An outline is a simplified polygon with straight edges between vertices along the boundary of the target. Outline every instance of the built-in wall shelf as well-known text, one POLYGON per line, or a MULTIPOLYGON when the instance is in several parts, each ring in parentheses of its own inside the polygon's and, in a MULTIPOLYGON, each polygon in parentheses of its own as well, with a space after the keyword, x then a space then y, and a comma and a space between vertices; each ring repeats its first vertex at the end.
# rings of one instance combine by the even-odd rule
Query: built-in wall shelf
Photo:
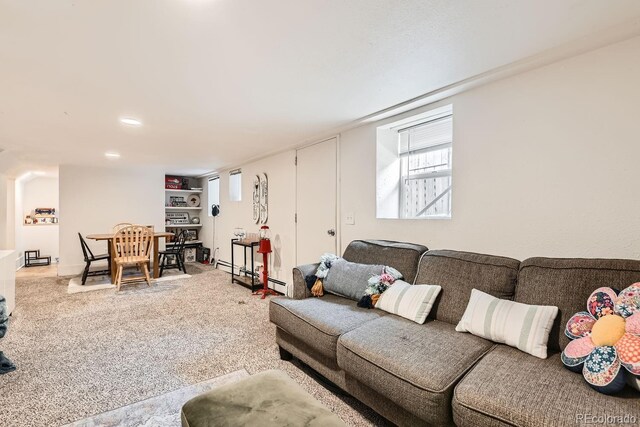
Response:
POLYGON ((166 206, 165 209, 166 210, 180 211, 189 210, 200 210, 203 208, 201 207, 178 207, 166 206))
POLYGON ((189 194, 198 193, 202 193, 202 190, 185 190, 179 189, 181 190, 175 189, 165 189, 165 192, 180 193, 191 193, 189 194))
MULTIPOLYGON (((207 215, 205 208, 206 203, 203 189, 199 188, 201 185, 201 179, 193 176, 183 176, 165 175, 165 230, 174 234, 186 233, 186 239, 185 258, 195 261, 196 257, 195 248, 202 245, 200 233, 201 234, 203 224, 199 223, 193 223, 194 218, 198 218, 200 223, 207 215), (191 189, 176 189, 166 188, 167 185, 174 186, 191 189), (187 206, 189 205, 201 205, 199 206, 187 206)), ((171 242, 167 242, 168 248, 173 246, 171 242)))

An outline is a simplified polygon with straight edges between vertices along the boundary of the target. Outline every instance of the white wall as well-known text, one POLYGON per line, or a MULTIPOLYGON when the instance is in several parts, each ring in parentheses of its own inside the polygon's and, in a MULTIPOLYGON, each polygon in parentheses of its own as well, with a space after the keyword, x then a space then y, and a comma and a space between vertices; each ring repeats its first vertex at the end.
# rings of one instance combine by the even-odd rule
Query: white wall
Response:
POLYGON ((343 249, 352 239, 377 238, 420 242, 431 248, 447 248, 505 255, 521 259, 531 256, 640 257, 640 193, 638 189, 640 113, 640 38, 635 38, 465 92, 413 112, 362 126, 342 134, 340 148, 342 234, 341 241, 343 249), (454 122, 452 220, 406 220, 376 219, 376 127, 448 103, 453 104, 454 122), (344 220, 346 213, 355 213, 355 225, 345 225, 344 220))
MULTIPOLYGON (((233 229, 237 227, 244 228, 247 233, 257 233, 260 226, 252 222, 252 182, 255 175, 266 172, 268 179, 269 211, 267 225, 271 228, 274 252, 270 259, 270 277, 290 284, 292 275, 291 271, 295 264, 295 224, 294 220, 295 208, 295 151, 288 151, 248 164, 242 165, 242 202, 233 202, 229 200, 229 171, 223 171, 220 175, 220 206, 221 212, 216 221, 216 244, 220 249, 220 260, 231 262, 230 242, 233 235, 233 229)), ((205 247, 212 247, 212 217, 203 217, 203 227, 201 236, 205 247)), ((211 206, 206 197, 206 186, 209 180, 203 179, 204 195, 203 202, 204 206, 211 206)), ((236 249, 236 258, 241 260, 242 254, 241 249, 236 249)), ((262 255, 256 253, 256 261, 261 261, 262 255)))
POLYGON ((40 249, 42 255, 51 255, 53 262, 59 255, 59 228, 58 224, 50 225, 24 225, 24 219, 26 215, 33 214, 34 208, 45 207, 55 208, 59 212, 59 198, 58 177, 44 176, 30 179, 25 181, 17 180, 15 187, 15 199, 16 203, 15 216, 15 246, 18 253, 20 266, 24 264, 24 251, 40 249))
MULTIPOLYGON (((203 246, 211 249, 211 256, 213 257, 214 253, 214 249, 220 245, 220 239, 216 238, 215 245, 213 239, 213 218, 208 215, 210 211, 211 202, 208 198, 208 192, 209 178, 202 178, 199 186, 203 188, 203 192, 201 195, 201 205, 204 208, 200 212, 200 219, 202 226, 199 233, 199 238, 202 242, 203 246)), ((221 191, 223 190, 221 186, 221 191)))
POLYGON ((23 204, 24 182, 20 179, 16 179, 14 185, 14 218, 13 225, 15 240, 14 248, 16 249, 16 268, 19 269, 24 265, 24 258, 23 232, 24 211, 23 204))
POLYGON ((5 249, 13 249, 14 245, 13 222, 13 193, 12 189, 14 181, 8 177, 0 173, 0 250, 5 249))
MULTIPOLYGON (((15 219, 15 189, 16 181, 0 173, 0 251, 5 250, 13 250, 16 246, 15 219)), ((17 269, 20 265, 17 253, 12 251, 11 257, 15 257, 15 268, 17 269)))
MULTIPOLYGON (((126 169, 89 167, 64 165, 59 168, 60 206, 60 264, 58 270, 59 275, 78 274, 84 267, 83 257, 77 233, 85 235, 95 233, 110 233, 114 225, 121 222, 153 225, 160 230, 164 230, 164 171, 155 169, 130 168, 126 169)), ((87 241, 95 254, 106 253, 106 242, 87 241)))

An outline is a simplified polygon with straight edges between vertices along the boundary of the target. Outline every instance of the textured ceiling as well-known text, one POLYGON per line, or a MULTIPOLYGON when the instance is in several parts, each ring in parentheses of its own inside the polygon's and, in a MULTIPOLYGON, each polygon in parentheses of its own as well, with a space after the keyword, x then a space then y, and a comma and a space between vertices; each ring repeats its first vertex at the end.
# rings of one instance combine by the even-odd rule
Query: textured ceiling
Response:
POLYGON ((207 171, 309 140, 372 113, 436 89, 640 17, 640 2, 632 0, 458 1, 392 0, 91 0, 0 0, 0 146, 8 151, 0 155, 28 166, 65 163, 99 165, 116 163, 161 166, 173 171, 207 171), (123 115, 142 119, 144 126, 131 129, 118 124, 123 115), (122 158, 111 162, 102 155, 109 150, 121 152, 122 158))

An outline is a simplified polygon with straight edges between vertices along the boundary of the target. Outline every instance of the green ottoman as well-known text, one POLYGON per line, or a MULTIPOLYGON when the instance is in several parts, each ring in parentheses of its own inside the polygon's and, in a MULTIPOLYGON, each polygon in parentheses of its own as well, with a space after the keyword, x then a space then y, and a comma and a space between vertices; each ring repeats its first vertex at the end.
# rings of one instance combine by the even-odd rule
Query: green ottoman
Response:
POLYGON ((315 427, 346 426, 338 417, 307 393, 282 371, 270 370, 252 376, 246 379, 220 387, 192 399, 181 408, 182 427, 245 426, 306 426, 315 427))

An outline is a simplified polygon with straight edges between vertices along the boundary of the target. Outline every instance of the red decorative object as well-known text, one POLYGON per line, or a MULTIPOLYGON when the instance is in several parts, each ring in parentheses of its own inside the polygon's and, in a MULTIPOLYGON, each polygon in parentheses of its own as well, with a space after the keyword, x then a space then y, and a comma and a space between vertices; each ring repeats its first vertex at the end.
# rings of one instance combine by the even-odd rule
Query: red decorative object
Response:
POLYGON ((260 228, 260 239, 258 253, 263 254, 263 265, 261 273, 262 276, 263 288, 253 293, 253 295, 262 295, 261 299, 265 299, 267 295, 278 295, 275 291, 269 288, 268 287, 268 254, 272 252, 271 242, 270 241, 271 233, 268 226, 265 225, 260 228))
POLYGON ((182 179, 181 177, 173 176, 165 176, 165 189, 170 189, 177 190, 182 189, 182 179))

